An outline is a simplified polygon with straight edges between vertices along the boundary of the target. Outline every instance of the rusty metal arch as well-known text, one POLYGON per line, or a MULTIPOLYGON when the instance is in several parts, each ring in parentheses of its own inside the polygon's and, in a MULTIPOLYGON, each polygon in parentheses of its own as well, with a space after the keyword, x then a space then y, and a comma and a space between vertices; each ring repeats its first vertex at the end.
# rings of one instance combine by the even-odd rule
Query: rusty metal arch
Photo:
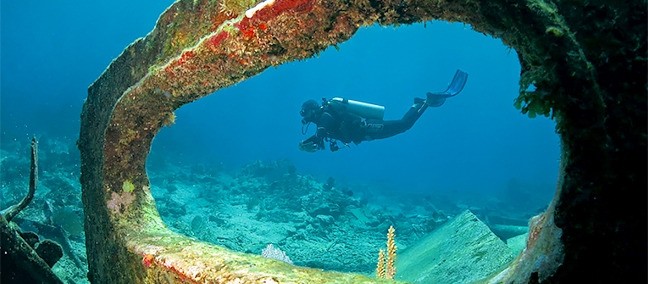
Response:
MULTIPOLYGON (((518 281, 574 279, 584 267, 595 266, 602 257, 623 257, 629 248, 619 244, 597 256, 587 251, 589 243, 579 243, 587 234, 595 234, 595 241, 617 240, 626 236, 623 232, 616 235, 598 232, 613 224, 629 230, 639 231, 640 224, 618 220, 627 212, 617 212, 603 224, 598 219, 600 215, 584 214, 584 210, 597 210, 622 202, 611 197, 606 189, 618 183, 640 180, 642 167, 625 174, 631 181, 613 174, 624 169, 612 155, 611 146, 624 153, 640 153, 641 147, 628 146, 617 138, 635 128, 610 128, 624 122, 617 113, 624 109, 609 102, 620 99, 635 106, 642 104, 641 95, 645 88, 645 78, 631 77, 620 92, 599 77, 601 73, 609 74, 618 64, 606 64, 596 55, 606 48, 589 43, 595 39, 606 40, 600 30, 625 28, 640 23, 645 16, 645 3, 638 1, 623 5, 614 3, 586 4, 573 1, 517 0, 434 0, 339 0, 179 0, 162 14, 152 32, 128 46, 89 88, 89 95, 83 107, 79 148, 81 152, 83 197, 90 280, 95 283, 148 283, 152 282, 317 283, 336 281, 342 283, 380 282, 364 276, 297 267, 199 242, 168 230, 160 219, 150 192, 145 163, 152 140, 161 127, 174 121, 174 109, 261 72, 268 67, 310 57, 327 47, 348 40, 359 27, 374 24, 396 25, 438 19, 468 23, 476 30, 500 38, 518 52, 522 66, 521 90, 532 83, 539 88, 536 94, 521 94, 520 100, 524 111, 541 114, 551 112, 556 118, 563 145, 562 168, 556 196, 547 212, 535 220, 528 249, 506 270, 495 278, 504 281, 518 281), (599 30, 586 28, 583 23, 607 16, 616 19, 615 24, 600 24, 599 30), (583 203, 582 198, 600 197, 599 203, 583 203), (601 162, 595 165, 589 163, 592 159, 601 162)), ((630 56, 645 51, 645 23, 629 32, 637 37, 621 38, 615 52, 626 51, 626 69, 614 69, 622 75, 645 69, 645 62, 630 56)), ((638 266, 621 261, 618 265, 629 264, 629 268, 613 267, 613 276, 638 266)), ((640 198, 635 181, 623 192, 640 198)), ((638 114, 627 119, 632 123, 642 115, 638 114)))

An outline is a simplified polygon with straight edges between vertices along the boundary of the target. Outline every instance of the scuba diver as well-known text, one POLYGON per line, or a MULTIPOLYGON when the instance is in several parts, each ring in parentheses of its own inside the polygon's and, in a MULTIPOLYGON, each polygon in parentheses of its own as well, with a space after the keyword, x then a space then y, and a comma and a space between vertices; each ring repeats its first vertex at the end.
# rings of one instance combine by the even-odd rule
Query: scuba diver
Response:
POLYGON ((317 125, 317 130, 315 134, 299 143, 299 149, 308 152, 312 152, 325 149, 325 142, 329 143, 330 150, 334 152, 340 149, 337 142, 342 142, 346 147, 350 143, 358 144, 364 141, 387 138, 404 132, 410 129, 428 107, 438 107, 444 104, 445 100, 456 95, 461 92, 466 83, 468 74, 458 69, 451 83, 445 91, 437 93, 427 93, 426 98, 415 98, 414 103, 400 120, 383 120, 384 107, 378 105, 335 97, 330 100, 322 99, 321 105, 316 101, 311 99, 303 103, 300 113, 302 117, 302 134, 305 134, 311 122, 317 125))

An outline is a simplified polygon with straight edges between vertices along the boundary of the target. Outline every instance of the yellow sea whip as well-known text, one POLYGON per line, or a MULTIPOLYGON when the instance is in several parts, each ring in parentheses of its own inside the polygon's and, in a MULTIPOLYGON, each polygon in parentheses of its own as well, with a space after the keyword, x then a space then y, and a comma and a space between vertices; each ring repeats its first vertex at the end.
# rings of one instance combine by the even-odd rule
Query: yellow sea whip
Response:
POLYGON ((395 273, 396 273, 395 262, 397 246, 396 246, 394 238, 395 238, 395 230, 393 226, 388 229, 387 238, 387 261, 385 271, 385 279, 394 279, 395 273))
POLYGON ((387 237, 387 255, 385 255, 385 249, 379 249, 378 261, 376 271, 376 277, 381 278, 390 279, 394 279, 396 271, 395 264, 396 253, 397 247, 395 243, 395 229, 392 225, 388 230, 387 237))
POLYGON ((376 269, 376 276, 379 278, 385 278, 385 261, 386 261, 385 257, 385 253, 383 249, 380 249, 379 251, 377 268, 376 269))

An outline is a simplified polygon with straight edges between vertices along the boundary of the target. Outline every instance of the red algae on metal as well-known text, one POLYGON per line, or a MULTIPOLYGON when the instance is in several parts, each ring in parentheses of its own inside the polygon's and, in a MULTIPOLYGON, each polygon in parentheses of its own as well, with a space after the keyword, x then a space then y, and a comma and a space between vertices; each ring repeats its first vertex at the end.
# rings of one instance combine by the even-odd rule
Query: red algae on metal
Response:
POLYGON ((532 218, 531 217, 528 236, 526 247, 528 249, 534 246, 539 237, 541 230, 544 228, 546 216, 547 214, 544 212, 539 215, 532 218))

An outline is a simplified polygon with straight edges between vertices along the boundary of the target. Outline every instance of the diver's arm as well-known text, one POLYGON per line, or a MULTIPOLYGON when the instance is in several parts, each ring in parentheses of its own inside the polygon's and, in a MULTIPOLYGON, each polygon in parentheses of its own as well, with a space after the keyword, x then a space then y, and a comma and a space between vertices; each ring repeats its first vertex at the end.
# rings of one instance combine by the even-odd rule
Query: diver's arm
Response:
POLYGON ((324 139, 328 136, 329 130, 334 126, 335 120, 331 114, 327 112, 325 112, 320 119, 318 125, 317 129, 315 134, 307 139, 300 142, 299 145, 299 149, 305 151, 309 152, 313 152, 325 149, 324 143, 324 139))

